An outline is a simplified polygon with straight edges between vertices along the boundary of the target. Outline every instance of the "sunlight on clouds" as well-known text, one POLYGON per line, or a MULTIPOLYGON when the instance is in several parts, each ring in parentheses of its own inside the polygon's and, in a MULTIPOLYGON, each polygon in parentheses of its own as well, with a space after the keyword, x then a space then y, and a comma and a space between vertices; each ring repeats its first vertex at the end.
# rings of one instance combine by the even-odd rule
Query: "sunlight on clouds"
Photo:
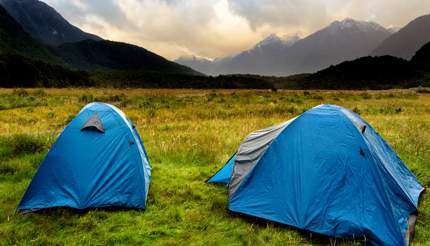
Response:
MULTIPOLYGON (((263 37, 257 33, 252 31, 244 18, 233 14, 230 9, 227 0, 189 1, 177 1, 174 5, 170 4, 165 1, 148 1, 122 0, 119 5, 129 21, 133 21, 137 28, 134 32, 124 32, 121 36, 127 36, 127 41, 144 46, 146 48, 157 52, 171 59, 181 55, 196 55, 208 57, 216 57, 225 55, 253 45, 255 40, 263 37)), ((115 36, 119 35, 117 31, 115 36)), ((114 35, 108 35, 110 38, 114 35)))
POLYGON ((168 58, 173 59, 181 55, 193 55, 216 58, 238 52, 249 48, 269 34, 275 33, 279 35, 299 35, 303 37, 329 24, 333 21, 349 17, 360 20, 375 21, 387 27, 402 26, 417 17, 430 12, 430 1, 426 0, 326 0, 221 0, 44 0, 73 24, 88 32, 93 33, 107 39, 132 43, 148 49, 168 58))

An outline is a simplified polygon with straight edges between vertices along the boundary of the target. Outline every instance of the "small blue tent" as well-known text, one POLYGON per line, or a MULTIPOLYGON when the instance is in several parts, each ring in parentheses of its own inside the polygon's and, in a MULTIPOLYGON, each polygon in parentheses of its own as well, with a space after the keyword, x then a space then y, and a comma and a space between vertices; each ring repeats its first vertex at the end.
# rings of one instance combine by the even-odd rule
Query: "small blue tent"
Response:
POLYGON ((423 189, 414 176, 391 148, 371 126, 354 113, 341 107, 333 105, 320 105, 287 122, 270 128, 257 131, 248 136, 228 163, 207 182, 224 183, 229 186, 229 210, 281 223, 305 230, 340 238, 365 238, 368 242, 385 245, 405 245, 409 243, 409 233, 413 228, 419 197, 423 189))
POLYGON ((145 209, 150 180, 151 170, 148 158, 139 135, 127 117, 117 108, 111 105, 102 103, 90 103, 84 107, 62 132, 39 167, 18 207, 18 211, 32 211, 52 207, 69 207, 79 209, 102 207, 120 207, 140 209, 145 209))

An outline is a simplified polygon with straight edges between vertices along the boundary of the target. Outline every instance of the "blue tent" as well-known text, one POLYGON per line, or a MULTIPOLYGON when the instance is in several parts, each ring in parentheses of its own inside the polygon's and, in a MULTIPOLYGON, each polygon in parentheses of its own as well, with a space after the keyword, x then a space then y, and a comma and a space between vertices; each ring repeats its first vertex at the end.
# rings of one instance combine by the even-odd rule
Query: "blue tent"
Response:
POLYGON ((69 207, 79 209, 102 207, 120 207, 140 209, 145 209, 150 180, 151 170, 146 152, 138 133, 128 118, 117 108, 111 105, 102 103, 90 103, 84 107, 62 132, 39 167, 18 207, 18 211, 32 211, 52 207, 69 207))
POLYGON ((367 242, 386 245, 404 245, 409 243, 409 236, 416 218, 413 214, 417 211, 419 197, 423 189, 414 176, 391 148, 371 126, 354 113, 341 107, 333 105, 320 105, 285 123, 255 132, 248 136, 228 163, 207 182, 224 183, 229 186, 229 210, 277 222, 298 228, 334 237, 366 239, 367 242))

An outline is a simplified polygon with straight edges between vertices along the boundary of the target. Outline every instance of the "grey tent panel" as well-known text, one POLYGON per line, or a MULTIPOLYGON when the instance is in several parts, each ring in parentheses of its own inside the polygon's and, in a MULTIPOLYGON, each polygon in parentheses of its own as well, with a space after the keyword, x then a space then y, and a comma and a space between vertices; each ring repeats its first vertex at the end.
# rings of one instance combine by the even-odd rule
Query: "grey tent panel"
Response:
POLYGON ((82 130, 97 130, 103 133, 104 133, 104 128, 100 119, 97 113, 98 112, 94 112, 92 116, 90 118, 84 125, 81 129, 82 130))
POLYGON ((412 241, 414 235, 414 231, 417 218, 417 215, 415 214, 411 214, 408 220, 408 229, 407 229, 405 237, 406 245, 409 246, 411 241, 412 241))
POLYGON ((264 129, 253 132, 247 136, 238 149, 232 175, 230 182, 229 187, 230 196, 235 193, 242 181, 258 162, 266 151, 274 139, 292 122, 297 118, 294 118, 286 122, 264 129))

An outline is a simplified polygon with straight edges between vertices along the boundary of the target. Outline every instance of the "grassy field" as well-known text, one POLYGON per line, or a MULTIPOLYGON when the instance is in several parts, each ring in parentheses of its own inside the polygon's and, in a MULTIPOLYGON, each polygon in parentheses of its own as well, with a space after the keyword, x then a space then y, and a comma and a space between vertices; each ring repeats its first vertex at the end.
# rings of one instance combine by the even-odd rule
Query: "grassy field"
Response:
MULTIPOLYGON (((52 89, 14 90, 0 89, 0 245, 20 244, 59 244, 110 245, 114 244, 181 245, 308 245, 315 244, 348 245, 360 243, 324 237, 268 222, 264 222, 232 214, 227 211, 227 191, 225 187, 205 184, 205 180, 217 171, 235 151, 245 136, 252 131, 285 121, 321 103, 331 103, 344 106, 358 113, 378 130, 400 156, 425 187, 430 187, 430 94, 424 90, 419 91, 405 90, 372 92, 352 91, 284 91, 174 90, 52 89), (85 104, 92 101, 102 101, 114 104, 124 111, 135 123, 147 149, 153 169, 153 175, 147 208, 144 212, 129 210, 116 211, 96 210, 80 213, 66 209, 56 209, 37 213, 16 214, 15 209, 38 166, 61 130, 85 104)), ((421 204, 415 234, 414 245, 430 245, 430 196, 424 194, 421 204)))

